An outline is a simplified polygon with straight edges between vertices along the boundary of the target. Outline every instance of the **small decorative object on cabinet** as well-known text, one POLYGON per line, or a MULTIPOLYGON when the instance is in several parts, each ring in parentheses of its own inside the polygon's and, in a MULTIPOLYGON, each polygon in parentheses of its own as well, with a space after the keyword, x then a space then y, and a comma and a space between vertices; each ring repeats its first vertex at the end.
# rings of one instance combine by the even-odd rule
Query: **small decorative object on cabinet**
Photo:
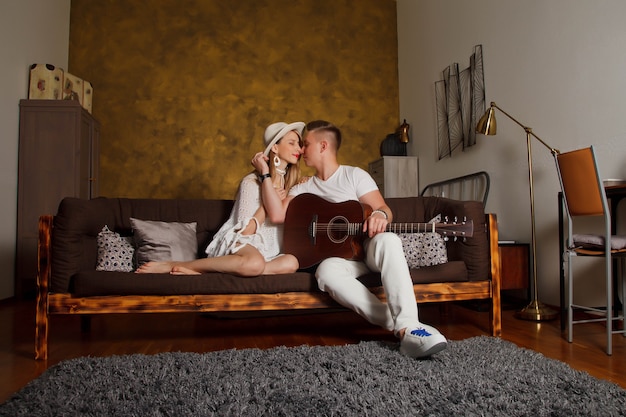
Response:
POLYGON ((375 181, 384 197, 386 198, 401 197, 410 197, 419 195, 418 184, 418 158, 409 156, 384 156, 380 159, 369 163, 369 172, 375 181))
POLYGON ((70 196, 85 198, 98 197, 99 146, 100 124, 76 100, 20 100, 20 122, 18 168, 18 197, 15 288, 17 296, 24 297, 34 292, 37 272, 37 263, 38 222, 40 214, 55 213, 62 198, 70 196))
POLYGON ((90 82, 67 72, 60 68, 50 64, 33 64, 30 66, 29 83, 29 90, 28 99, 35 99, 76 100, 90 113, 92 113, 93 99, 93 87, 90 82))
POLYGON ((31 99, 61 99, 64 70, 62 69, 50 64, 33 64, 30 68, 29 97, 31 99))
POLYGON ((410 126, 405 120, 398 128, 395 133, 390 134, 381 142, 380 151, 381 156, 407 156, 407 144, 410 140, 409 133, 410 126))

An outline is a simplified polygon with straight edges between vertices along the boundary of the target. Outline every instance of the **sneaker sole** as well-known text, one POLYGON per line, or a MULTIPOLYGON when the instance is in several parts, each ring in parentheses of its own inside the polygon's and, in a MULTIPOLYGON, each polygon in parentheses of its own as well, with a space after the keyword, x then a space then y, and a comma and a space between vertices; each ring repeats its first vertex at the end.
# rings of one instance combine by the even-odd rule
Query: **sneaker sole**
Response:
POLYGON ((437 343, 436 343, 426 350, 416 355, 411 354, 401 347, 400 346, 400 351, 403 355, 415 358, 425 358, 437 353, 446 349, 448 344, 446 340, 443 340, 437 343))
POLYGON ((424 352, 419 356, 417 356, 421 358, 430 356, 446 349, 447 347, 447 343, 445 340, 434 345, 424 352))

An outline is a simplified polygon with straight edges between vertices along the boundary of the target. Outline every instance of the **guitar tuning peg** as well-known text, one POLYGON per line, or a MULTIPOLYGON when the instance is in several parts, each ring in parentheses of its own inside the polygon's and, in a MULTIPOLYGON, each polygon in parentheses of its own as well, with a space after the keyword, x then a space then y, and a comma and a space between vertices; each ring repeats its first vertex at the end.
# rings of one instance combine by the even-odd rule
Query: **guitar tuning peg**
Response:
POLYGON ((457 216, 455 216, 454 219, 454 223, 456 224, 458 220, 457 216))
POLYGON ((448 223, 449 219, 449 217, 448 216, 444 216, 444 223, 448 223))
POLYGON ((450 241, 449 240, 449 238, 447 235, 443 237, 443 240, 446 242, 450 241))

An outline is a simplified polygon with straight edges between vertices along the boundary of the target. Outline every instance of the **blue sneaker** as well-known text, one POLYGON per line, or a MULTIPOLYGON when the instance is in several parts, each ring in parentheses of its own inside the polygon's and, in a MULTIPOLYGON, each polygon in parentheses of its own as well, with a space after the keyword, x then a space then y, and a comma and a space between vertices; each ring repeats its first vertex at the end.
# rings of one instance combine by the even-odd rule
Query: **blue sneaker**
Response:
POLYGON ((407 328, 403 338, 400 343, 400 352, 404 355, 414 358, 428 357, 443 350, 447 347, 447 340, 438 330, 431 326, 421 324, 417 327, 412 329, 407 328))

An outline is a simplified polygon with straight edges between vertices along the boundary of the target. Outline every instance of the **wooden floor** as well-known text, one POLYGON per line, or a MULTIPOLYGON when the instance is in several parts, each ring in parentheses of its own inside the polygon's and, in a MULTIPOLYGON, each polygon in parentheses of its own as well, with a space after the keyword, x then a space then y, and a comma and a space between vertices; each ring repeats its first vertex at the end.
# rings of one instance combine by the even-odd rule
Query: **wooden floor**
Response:
MULTIPOLYGON (((146 314, 93 316, 91 333, 80 333, 80 318, 71 316, 55 316, 51 318, 49 357, 47 363, 33 360, 34 330, 34 301, 0 301, 0 404, 47 368, 63 360, 83 356, 101 356, 137 353, 151 354, 168 351, 184 351, 205 352, 233 348, 267 348, 275 346, 320 345, 336 345, 356 343, 362 340, 394 340, 393 336, 369 324, 352 312, 342 311, 309 314, 267 315, 263 317, 222 317, 188 314, 146 314)), ((596 377, 612 381, 626 388, 626 337, 614 336, 613 356, 606 356, 604 328, 600 323, 575 326, 575 341, 571 345, 563 338, 558 321, 536 323, 513 318, 514 308, 504 306, 502 338, 520 346, 535 350, 549 357, 563 361, 576 369, 583 370, 596 377)), ((488 313, 464 306, 449 304, 445 306, 433 304, 420 306, 420 320, 438 327, 451 341, 488 334, 488 313)))

